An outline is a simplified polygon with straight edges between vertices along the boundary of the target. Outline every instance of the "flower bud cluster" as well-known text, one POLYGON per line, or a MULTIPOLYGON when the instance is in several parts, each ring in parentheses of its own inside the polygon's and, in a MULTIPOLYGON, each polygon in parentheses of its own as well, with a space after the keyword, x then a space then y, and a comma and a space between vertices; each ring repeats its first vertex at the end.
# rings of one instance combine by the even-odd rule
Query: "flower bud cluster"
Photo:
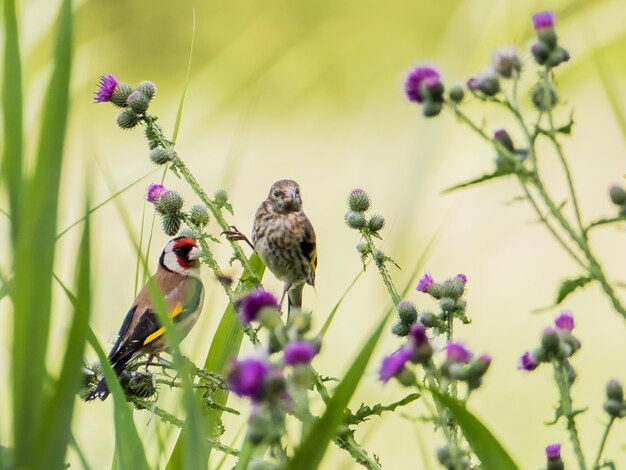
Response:
POLYGON ((305 336, 311 328, 311 319, 310 314, 297 310, 291 312, 286 325, 281 321, 279 304, 275 296, 261 287, 248 292, 238 299, 235 305, 241 323, 246 326, 257 324, 268 333, 268 347, 256 353, 258 357, 232 361, 228 373, 228 388, 239 396, 249 398, 253 404, 253 411, 249 421, 247 438, 254 444, 269 440, 284 428, 284 417, 295 399, 309 389, 312 379, 312 370, 310 364, 321 348, 320 338, 307 339, 305 336))
MULTIPOLYGON (((146 200, 154 205, 156 211, 160 214, 161 218, 162 229, 167 235, 172 236, 176 235, 180 229, 183 221, 183 217, 182 210, 184 203, 182 196, 177 192, 166 188, 161 184, 152 184, 148 186, 146 193, 146 200)), ((208 210, 203 204, 196 204, 190 210, 188 215, 190 222, 199 228, 202 228, 208 224, 209 220, 208 210)))
MULTIPOLYGON (((423 105, 422 110, 425 117, 434 117, 440 113, 444 102, 444 86, 439 73, 435 68, 427 66, 417 66, 409 74, 405 82, 405 92, 409 100, 423 105)), ((462 89, 459 96, 459 90, 455 88, 454 95, 458 101, 462 100, 462 89)))
POLYGON ((536 62, 540 65, 544 65, 549 68, 553 68, 570 59, 569 51, 558 45, 558 38, 554 28, 555 19, 553 12, 544 11, 534 15, 532 19, 534 28, 537 35, 537 40, 531 46, 531 52, 536 62))
POLYGON ((626 216, 626 191, 622 186, 616 185, 610 186, 609 192, 610 198, 613 203, 620 208, 619 212, 619 216, 626 216))
POLYGON ((131 129, 135 127, 145 115, 150 103, 156 92, 156 86, 151 82, 147 81, 141 82, 138 86, 134 88, 127 84, 118 82, 114 75, 110 74, 101 77, 95 96, 95 102, 111 102, 114 106, 123 109, 117 117, 117 123, 120 128, 125 129, 131 129))
POLYGON ((456 446, 450 445, 439 447, 436 451, 436 456, 439 463, 447 470, 466 470, 472 468, 471 463, 466 452, 464 452, 456 446))
POLYGON ((440 367, 442 375, 452 380, 467 382, 468 390, 473 390, 479 387, 482 383, 482 378, 489 368, 491 363, 491 357, 487 353, 475 358, 472 352, 465 347, 461 342, 451 341, 446 345, 446 358, 444 362, 440 367))
MULTIPOLYGON (((554 322, 554 326, 548 327, 543 331, 540 345, 533 350, 525 352, 521 357, 519 363, 519 368, 527 371, 531 371, 537 368, 539 364, 545 362, 565 361, 575 354, 581 348, 581 343, 572 333, 574 326, 574 320, 570 311, 563 311, 557 317, 554 322)), ((570 372, 570 378, 572 382, 575 377, 573 368, 570 372)))
POLYGON ((603 405, 604 410, 613 418, 622 418, 626 417, 626 403, 624 400, 624 394, 622 386, 616 379, 610 379, 606 386, 606 395, 607 399, 603 405))
POLYGON ((415 323, 410 329, 408 336, 408 341, 398 350, 383 359, 379 372, 379 378, 383 383, 387 383, 391 378, 395 378, 402 384, 406 386, 410 386, 415 384, 415 373, 407 366, 410 364, 420 364, 424 365, 428 364, 432 357, 433 351, 430 341, 423 326, 415 323))
POLYGON ((428 312, 421 312, 418 316, 418 322, 428 328, 436 328, 440 334, 443 330, 448 320, 456 317, 466 324, 470 322, 465 313, 466 307, 466 301, 463 297, 467 281, 467 277, 463 274, 457 274, 454 278, 448 279, 442 282, 435 282, 434 278, 427 272, 419 279, 416 290, 426 293, 438 301, 440 311, 438 315, 428 312))

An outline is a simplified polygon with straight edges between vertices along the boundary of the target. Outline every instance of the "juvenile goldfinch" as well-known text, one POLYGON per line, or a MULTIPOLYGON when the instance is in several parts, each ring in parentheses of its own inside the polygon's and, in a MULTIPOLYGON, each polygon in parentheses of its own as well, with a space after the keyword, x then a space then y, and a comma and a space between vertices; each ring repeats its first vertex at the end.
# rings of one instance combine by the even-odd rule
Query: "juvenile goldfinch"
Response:
MULTIPOLYGON (((203 287, 199 274, 199 258, 202 253, 192 238, 178 237, 169 241, 161 254, 157 270, 153 280, 162 293, 170 315, 175 326, 184 338, 196 322, 201 311, 203 300, 203 287)), ((109 354, 108 358, 118 377, 129 363, 142 355, 148 354, 148 364, 154 356, 167 348, 165 341, 165 329, 160 325, 156 311, 151 299, 149 287, 145 285, 141 290, 123 321, 115 343, 109 354)), ((85 400, 89 401, 98 398, 104 401, 111 391, 103 378, 85 400)))
POLYGON ((301 308, 303 287, 306 282, 314 287, 317 262, 316 238, 313 226, 303 211, 299 185, 294 180, 280 180, 273 184, 268 195, 256 212, 252 232, 252 237, 254 249, 270 271, 280 280, 284 282, 284 291, 279 305, 282 305, 285 295, 288 295, 289 310, 293 307, 301 308))

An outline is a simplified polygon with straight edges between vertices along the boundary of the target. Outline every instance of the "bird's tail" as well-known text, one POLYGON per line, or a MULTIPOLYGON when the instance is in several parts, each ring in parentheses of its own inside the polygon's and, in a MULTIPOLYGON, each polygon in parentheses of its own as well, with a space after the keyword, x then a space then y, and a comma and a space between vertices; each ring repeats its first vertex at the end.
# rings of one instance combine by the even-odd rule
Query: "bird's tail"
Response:
POLYGON ((292 287, 288 292, 288 314, 287 319, 288 321, 293 308, 302 309, 302 299, 304 284, 299 284, 292 287))
MULTIPOLYGON (((85 401, 91 401, 97 398, 103 401, 107 398, 110 393, 109 387, 105 379, 103 377, 96 386, 89 394, 85 399, 85 401)), ((128 360, 122 360, 112 365, 115 372, 118 378, 122 372, 127 364, 128 360)))

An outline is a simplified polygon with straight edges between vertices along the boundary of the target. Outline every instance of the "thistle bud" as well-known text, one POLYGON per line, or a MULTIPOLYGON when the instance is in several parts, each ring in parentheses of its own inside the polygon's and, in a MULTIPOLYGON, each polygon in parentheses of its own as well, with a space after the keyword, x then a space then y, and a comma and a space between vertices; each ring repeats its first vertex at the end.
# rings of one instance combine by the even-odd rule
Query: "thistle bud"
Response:
POLYGON ((272 433, 272 424, 271 419, 266 413, 262 412, 251 415, 248 421, 248 427, 246 435, 246 439, 254 445, 257 445, 264 441, 265 438, 272 433))
POLYGON ((492 66, 497 73, 504 78, 511 78, 514 73, 519 74, 522 66, 522 61, 518 49, 515 47, 503 47, 493 52, 491 59, 492 66))
POLYGON ((174 152, 170 149, 166 149, 159 146, 154 148, 150 152, 150 158, 152 162, 158 165, 162 165, 166 163, 171 160, 174 152))
POLYGON ((617 418, 622 417, 623 409, 624 411, 624 406, 622 402, 613 399, 609 399, 603 403, 603 408, 606 413, 613 417, 617 418))
POLYGON ((530 49, 533 56, 536 62, 540 65, 544 65, 548 59, 550 54, 550 50, 547 45, 540 41, 536 41, 538 42, 533 43, 530 49))
POLYGON ((153 98, 156 92, 156 87, 154 83, 150 81, 143 81, 137 86, 136 91, 140 92, 143 94, 150 100, 153 98))
POLYGON ((449 297, 441 297, 439 301, 439 305, 441 310, 445 312, 451 312, 455 310, 456 304, 455 300, 449 297))
POLYGON ((120 108, 125 108, 127 105, 127 100, 130 95, 133 91, 132 87, 129 84, 119 83, 116 87, 111 96, 111 100, 112 104, 120 108))
POLYGON ((558 100, 556 91, 552 85, 542 82, 537 84, 536 84, 531 93, 531 98, 534 106, 540 111, 545 112, 550 110, 557 104, 558 100))
POLYGON ((385 262, 387 258, 386 257, 385 253, 383 251, 376 249, 374 253, 373 252, 373 257, 375 261, 377 264, 381 264, 385 262))
POLYGON ((418 313, 417 309, 413 303, 408 301, 402 301, 398 306, 398 311, 401 322, 410 325, 414 324, 416 322, 418 313))
POLYGON ((146 126, 144 129, 144 135, 149 145, 149 149, 153 149, 161 145, 155 128, 159 131, 161 130, 159 125, 157 123, 153 123, 152 126, 146 126))
POLYGON ((370 218, 370 219, 368 223, 368 227, 370 231, 374 232, 378 232, 379 231, 384 227, 385 221, 384 217, 382 215, 376 214, 370 218))
POLYGON ((368 195, 364 190, 358 188, 351 191, 348 197, 348 205, 351 210, 357 212, 364 212, 368 210, 370 206, 370 199, 368 195))
POLYGON ((559 65, 564 62, 568 61, 570 58, 570 54, 565 48, 560 47, 553 50, 549 55, 545 63, 548 67, 555 67, 559 65))
POLYGON ((191 207, 190 214, 189 214, 192 222, 199 227, 203 227, 207 225, 209 221, 209 216, 207 208, 202 204, 197 204, 191 207))
POLYGON ((360 242, 362 243, 357 244, 356 248, 358 252, 364 255, 369 253, 369 244, 365 242, 360 242))
POLYGON ((559 346, 560 340, 557 331, 553 328, 550 327, 545 329, 542 336, 541 341, 542 348, 547 352, 553 354, 559 352, 559 346))
POLYGON ((293 311, 289 313, 289 318, 287 322, 287 327, 296 331, 300 335, 302 335, 310 330, 312 321, 311 318, 311 314, 303 311, 299 309, 292 309, 293 311))
POLYGON ((392 326, 392 330, 391 330, 393 334, 400 337, 404 337, 407 336, 410 330, 410 325, 401 321, 400 322, 394 323, 392 326))
POLYGON ((181 220, 179 216, 175 213, 165 213, 162 215, 161 222, 163 231, 169 236, 173 236, 177 234, 180 228, 181 224, 181 220))
POLYGON ((117 124, 120 128, 125 129, 131 129, 135 127, 139 122, 139 117, 133 110, 129 109, 125 109, 119 113, 116 119, 117 124))
POLYGON ((449 96, 450 100, 457 104, 461 102, 463 102, 462 101, 464 97, 464 91, 463 87, 459 84, 455 84, 450 88, 449 92, 449 96))
POLYGON ((424 102, 422 110, 424 117, 434 117, 441 113, 442 107, 442 103, 428 100, 424 102))
POLYGON ((223 189, 218 189, 214 194, 214 200, 215 204, 221 207, 228 203, 228 195, 227 191, 223 189))
POLYGON ((617 185, 614 185, 610 187, 609 193, 611 201, 618 206, 623 206, 626 201, 626 191, 622 187, 617 185))
POLYGON ((623 401, 624 397, 623 389, 620 383, 617 380, 613 379, 607 383, 606 388, 606 395, 608 399, 616 400, 621 403, 623 401))
POLYGON ((182 196, 178 192, 174 191, 169 191, 162 194, 155 203, 155 207, 158 212, 162 214, 177 214, 182 208, 184 202, 182 196))
POLYGON ((442 286, 442 292, 444 296, 450 297, 455 300, 459 298, 463 295, 465 287, 465 283, 460 278, 454 277, 456 278, 446 280, 442 286))
POLYGON ((133 91, 127 99, 127 103, 130 108, 136 113, 140 115, 143 114, 147 111, 150 101, 149 97, 139 91, 133 91))
POLYGON ((346 214, 345 221, 349 227, 355 229, 359 230, 363 228, 367 225, 367 220, 365 216, 362 212, 357 212, 350 209, 346 214))
POLYGON ((425 311, 421 311, 418 316, 418 323, 422 325, 426 328, 431 328, 439 325, 440 322, 436 315, 431 312, 425 311))

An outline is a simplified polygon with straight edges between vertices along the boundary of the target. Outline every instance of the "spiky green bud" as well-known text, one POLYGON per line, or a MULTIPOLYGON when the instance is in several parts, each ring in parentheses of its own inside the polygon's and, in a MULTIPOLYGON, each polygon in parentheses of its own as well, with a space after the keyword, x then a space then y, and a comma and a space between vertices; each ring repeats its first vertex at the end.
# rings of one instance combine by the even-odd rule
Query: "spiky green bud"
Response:
POLYGON ((370 206, 370 199, 368 194, 363 190, 358 188, 351 191, 348 197, 348 205, 351 210, 357 212, 364 212, 368 210, 370 206))
POLYGON ((401 322, 410 325, 414 324, 416 322, 418 314, 417 309, 413 303, 409 301, 402 301, 398 306, 398 312, 401 322))
POLYGON ((350 210, 346 213, 345 221, 349 227, 358 230, 364 228, 367 224, 367 220, 365 216, 362 212, 358 212, 350 210))
POLYGON ((426 100, 422 108, 422 112, 425 117, 434 117, 441 113, 442 108, 442 104, 438 101, 426 100))
POLYGON ((556 91, 552 85, 542 82, 536 84, 531 93, 531 98, 534 106, 540 111, 545 112, 551 110, 558 103, 558 97, 556 91))
POLYGON ((397 336, 403 337, 407 336, 410 330, 410 325, 407 324, 402 322, 397 322, 392 325, 392 333, 397 336))
POLYGON ((156 92, 156 87, 154 83, 149 81, 143 81, 137 86, 136 91, 140 92, 143 94, 150 100, 153 98, 156 92))
POLYGON ((262 412, 257 414, 253 414, 248 421, 248 427, 246 435, 247 440, 254 445, 257 445, 263 442, 272 432, 273 427, 272 425, 271 418, 266 413, 262 412))
POLYGON ((150 151, 150 158, 152 162, 158 165, 162 165, 166 163, 171 160, 174 154, 174 150, 170 148, 166 149, 161 146, 154 148, 150 151))
POLYGON ((617 185, 614 185, 610 187, 609 193, 611 201, 615 204, 620 206, 626 203, 626 191, 622 187, 617 185))
POLYGON ((214 197, 214 201, 216 205, 221 206, 225 205, 228 201, 228 193, 225 189, 220 189, 215 192, 214 197))
POLYGON ((169 191, 163 194, 157 201, 155 205, 157 211, 162 214, 176 214, 182 209, 184 202, 182 196, 178 192, 174 191, 169 191))
POLYGON ((165 213, 162 215, 161 222, 163 231, 169 236, 173 236, 177 234, 180 228, 181 224, 181 220, 177 213, 165 213))
POLYGON ((370 218, 370 219, 368 223, 368 227, 370 231, 374 232, 378 232, 379 231, 384 227, 385 221, 384 217, 382 215, 376 214, 370 218))
POLYGON ((387 258, 386 257, 385 253, 382 251, 377 249, 377 250, 374 251, 373 256, 374 259, 376 263, 380 264, 385 262, 387 258))
POLYGON ((192 207, 190 211, 190 215, 191 221, 199 227, 203 227, 207 225, 209 221, 209 216, 207 208, 202 204, 197 204, 192 207))
POLYGON ((133 110, 129 109, 125 109, 118 114, 116 121, 118 126, 123 129, 131 129, 137 126, 139 122, 139 117, 133 110))
POLYGON ((157 123, 153 123, 152 126, 146 126, 144 129, 144 134, 148 142, 150 149, 153 149, 161 145, 161 144, 158 138, 157 131, 161 131, 160 127, 157 123))
POLYGON ((624 398, 624 394, 623 389, 620 383, 616 380, 612 379, 607 383, 606 388, 606 395, 608 399, 615 400, 619 402, 622 402, 624 398))
POLYGON ((140 115, 145 113, 147 111, 150 101, 149 97, 139 91, 133 91, 129 96, 127 100, 128 106, 136 113, 140 115))
POLYGON ((187 228, 182 230, 181 230, 179 234, 182 237, 189 238, 195 240, 197 240, 195 233, 191 230, 187 228))
POLYGON ((620 416, 624 407, 622 402, 617 401, 613 399, 610 399, 603 403, 603 409, 611 416, 616 418, 620 416))
POLYGON ((130 95, 133 91, 132 87, 130 85, 123 83, 119 83, 112 94, 111 99, 112 104, 120 108, 125 108, 127 105, 127 100, 130 95))
POLYGON ((369 253, 369 244, 365 242, 360 242, 362 243, 357 244, 356 248, 358 252, 362 254, 363 255, 369 253))
POLYGON ((418 322, 426 328, 431 328, 439 325, 439 320, 436 315, 431 312, 425 311, 421 311, 418 316, 418 322))
POLYGON ((449 96, 450 100, 457 104, 461 102, 463 100, 465 92, 463 86, 459 84, 454 84, 451 88, 449 92, 449 96))

